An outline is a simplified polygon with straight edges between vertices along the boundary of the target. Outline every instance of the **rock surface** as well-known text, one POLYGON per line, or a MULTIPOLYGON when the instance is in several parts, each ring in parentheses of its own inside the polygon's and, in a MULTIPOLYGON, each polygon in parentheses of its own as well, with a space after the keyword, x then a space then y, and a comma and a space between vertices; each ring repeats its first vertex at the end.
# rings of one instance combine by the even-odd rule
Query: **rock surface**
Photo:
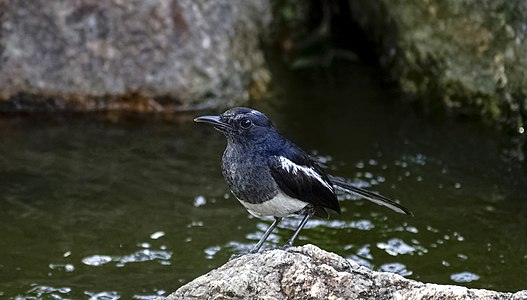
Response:
POLYGON ((156 111, 167 109, 183 109, 218 99, 225 105, 232 105, 234 101, 248 98, 250 93, 256 94, 264 92, 269 76, 259 44, 259 38, 271 22, 272 16, 269 1, 251 0, 218 1, 214 0, 171 0, 133 1, 111 0, 104 1, 38 0, 0 0, 0 101, 0 110, 83 110, 122 109, 156 111))
POLYGON ((460 286, 427 284, 407 279, 396 274, 372 271, 353 262, 345 259, 333 253, 327 252, 313 245, 307 245, 300 247, 296 247, 286 250, 272 250, 257 254, 249 254, 230 261, 221 267, 206 274, 185 285, 164 299, 168 300, 183 299, 439 299, 490 299, 497 300, 501 299, 522 300, 527 299, 527 290, 515 293, 503 293, 480 289, 469 289, 460 286))
POLYGON ((485 117, 517 129, 521 132, 527 120, 527 52, 527 2, 519 0, 408 0, 403 1, 383 0, 348 0, 352 17, 377 46, 381 63, 389 70, 405 91, 416 95, 420 99, 433 105, 436 99, 441 99, 447 106, 469 114, 481 114, 485 117))

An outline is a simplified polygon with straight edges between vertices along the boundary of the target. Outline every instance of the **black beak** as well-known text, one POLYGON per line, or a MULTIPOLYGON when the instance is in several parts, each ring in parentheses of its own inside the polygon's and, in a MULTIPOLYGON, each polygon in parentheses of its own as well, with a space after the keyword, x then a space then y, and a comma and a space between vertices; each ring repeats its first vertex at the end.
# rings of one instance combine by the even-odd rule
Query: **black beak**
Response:
POLYGON ((194 121, 198 123, 203 123, 212 125, 217 129, 223 132, 224 131, 231 127, 228 123, 222 122, 219 117, 220 116, 201 116, 194 119, 194 121))

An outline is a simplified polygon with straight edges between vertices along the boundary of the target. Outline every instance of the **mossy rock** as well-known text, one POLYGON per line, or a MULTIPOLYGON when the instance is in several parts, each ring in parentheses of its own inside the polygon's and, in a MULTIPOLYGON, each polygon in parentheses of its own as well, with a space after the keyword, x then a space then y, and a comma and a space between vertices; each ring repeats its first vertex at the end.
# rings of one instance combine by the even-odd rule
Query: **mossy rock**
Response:
POLYGON ((403 90, 426 102, 440 101, 448 107, 472 115, 481 115, 484 119, 511 129, 520 130, 525 126, 527 105, 527 22, 527 5, 524 1, 514 0, 395 0, 348 0, 349 8, 354 19, 376 45, 381 63, 399 83, 403 90))

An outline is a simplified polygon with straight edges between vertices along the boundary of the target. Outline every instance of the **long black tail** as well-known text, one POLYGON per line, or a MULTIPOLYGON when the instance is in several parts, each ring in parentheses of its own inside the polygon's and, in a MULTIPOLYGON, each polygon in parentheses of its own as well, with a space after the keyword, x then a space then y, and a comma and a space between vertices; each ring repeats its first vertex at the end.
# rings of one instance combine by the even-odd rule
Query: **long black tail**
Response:
POLYGON ((362 197, 379 205, 385 206, 399 213, 405 214, 414 216, 412 212, 403 206, 385 197, 365 190, 357 187, 355 187, 348 183, 342 178, 335 176, 329 175, 328 177, 333 184, 335 188, 342 190, 349 193, 356 194, 362 197))

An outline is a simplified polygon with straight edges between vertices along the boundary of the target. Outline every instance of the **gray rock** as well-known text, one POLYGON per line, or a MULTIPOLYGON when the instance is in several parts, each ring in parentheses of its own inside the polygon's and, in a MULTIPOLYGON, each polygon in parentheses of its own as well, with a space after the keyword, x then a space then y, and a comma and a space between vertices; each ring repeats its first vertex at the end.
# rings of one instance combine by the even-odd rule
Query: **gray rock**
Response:
POLYGON ((0 109, 15 110, 47 109, 84 110, 115 109, 148 110, 183 109, 218 99, 226 106, 264 91, 270 78, 259 45, 259 39, 266 30, 272 19, 270 4, 266 1, 254 0, 170 0, 134 1, 112 0, 101 1, 41 0, 0 0, 0 101, 0 109))
POLYGON ((286 250, 272 250, 257 254, 249 254, 230 261, 221 267, 206 274, 185 285, 164 299, 168 300, 183 299, 382 299, 491 299, 495 300, 504 299, 518 300, 527 298, 527 290, 515 293, 503 293, 480 289, 469 289, 461 286, 447 285, 427 284, 408 279, 392 273, 378 272, 370 270, 335 254, 327 252, 313 245, 307 245, 300 247, 296 247, 286 250))
POLYGON ((377 46, 381 62, 391 73, 405 91, 415 95, 421 100, 433 106, 437 99, 441 100, 446 106, 467 114, 480 115, 499 124, 505 124, 511 128, 521 129, 527 120, 527 22, 527 2, 519 0, 435 0, 428 1, 416 0, 401 1, 380 0, 348 0, 352 16, 377 46))

